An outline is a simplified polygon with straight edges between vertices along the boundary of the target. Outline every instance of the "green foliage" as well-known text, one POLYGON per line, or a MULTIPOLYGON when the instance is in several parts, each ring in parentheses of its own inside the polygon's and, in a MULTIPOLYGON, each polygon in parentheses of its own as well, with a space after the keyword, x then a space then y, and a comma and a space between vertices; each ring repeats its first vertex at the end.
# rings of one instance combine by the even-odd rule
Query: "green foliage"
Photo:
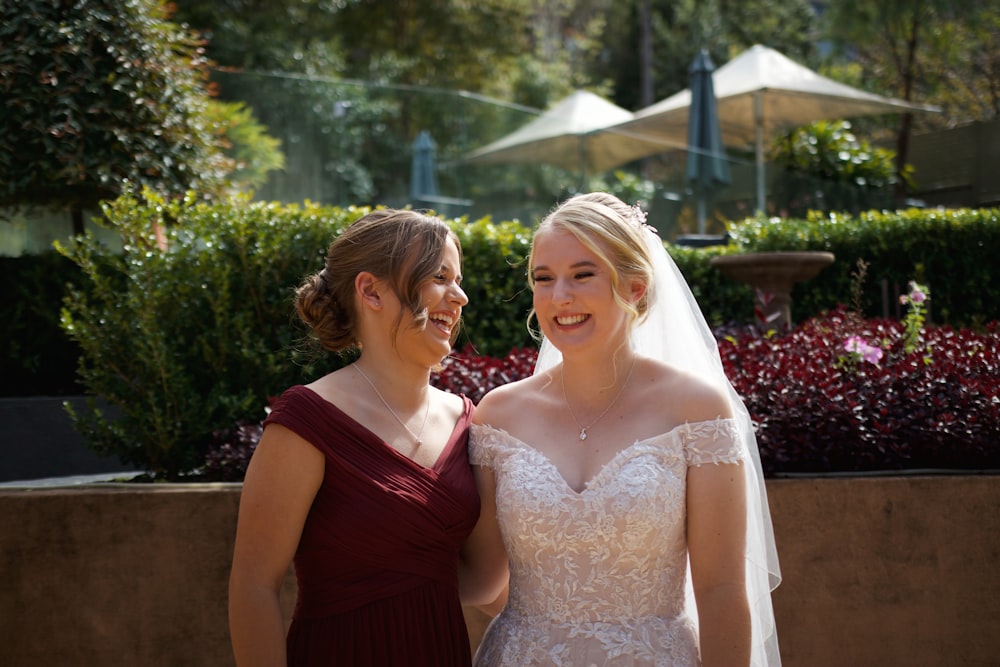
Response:
POLYGON ((325 251, 335 234, 364 211, 325 209, 312 205, 284 207, 240 200, 233 205, 197 203, 191 198, 170 203, 147 190, 140 198, 130 193, 104 207, 107 223, 121 235, 123 251, 120 255, 98 244, 90 234, 59 250, 78 265, 87 279, 70 290, 62 316, 63 329, 82 349, 78 375, 89 393, 120 409, 122 417, 111 422, 96 408, 74 415, 76 425, 94 450, 149 469, 161 477, 176 479, 202 462, 213 430, 240 419, 259 418, 268 398, 285 387, 318 375, 336 365, 336 359, 303 356, 301 352, 304 334, 291 317, 291 294, 303 277, 321 267, 325 251), (156 233, 170 219, 177 223, 165 229, 165 247, 156 233))
POLYGON ((176 195, 193 188, 205 193, 219 191, 232 164, 220 150, 219 128, 213 127, 207 116, 206 62, 194 37, 167 19, 166 5, 156 0, 95 0, 91 2, 55 3, 48 0, 23 0, 0 4, 0 43, 17 47, 0 49, 0 93, 5 99, 0 114, 0 206, 39 206, 76 209, 93 208, 102 199, 116 196, 125 180, 176 195))
MULTIPOLYGON (((78 373, 87 392, 120 409, 121 417, 111 421, 94 406, 73 415, 77 427, 93 449, 150 470, 160 477, 176 479, 199 466, 213 440, 213 431, 244 420, 259 420, 267 400, 288 386, 312 379, 339 366, 343 360, 307 344, 308 333, 293 314, 292 293, 304 276, 320 269, 331 239, 367 209, 283 206, 238 199, 228 202, 167 201, 148 190, 140 196, 129 193, 103 207, 107 224, 121 235, 123 253, 114 252, 88 235, 58 249, 78 267, 81 277, 69 290, 62 316, 62 328, 81 350, 78 373)), ((460 346, 469 343, 483 354, 506 354, 512 346, 532 343, 524 324, 531 298, 524 286, 523 264, 531 234, 518 223, 451 222, 464 247, 464 287, 471 297, 460 346)))
POLYGON ((865 89, 893 97, 942 106, 943 114, 916 114, 913 119, 916 129, 944 128, 971 121, 995 118, 997 114, 996 93, 1000 80, 997 28, 1000 23, 1000 10, 995 2, 976 2, 972 0, 896 0, 892 2, 870 2, 866 0, 832 0, 824 17, 825 33, 835 47, 846 56, 841 58, 859 63, 865 75, 865 89))
POLYGON ((457 344, 460 349, 469 343, 480 354, 498 357, 506 355, 512 348, 529 347, 535 345, 527 329, 527 318, 532 306, 532 297, 527 285, 526 259, 530 249, 531 231, 516 222, 493 223, 487 218, 472 222, 457 221, 452 225, 460 239, 463 250, 463 287, 469 298, 469 303, 463 310, 463 331, 457 344))
MULTIPOLYGON (((123 252, 117 254, 87 235, 60 249, 82 273, 69 291, 62 317, 63 329, 80 349, 79 378, 87 392, 121 411, 122 417, 110 422, 94 407, 75 415, 77 426, 94 449, 176 480, 202 464, 219 428, 259 421, 268 399, 288 386, 315 378, 344 362, 330 355, 309 355, 303 344, 309 336, 293 315, 291 293, 304 276, 318 270, 330 241, 365 209, 267 204, 240 199, 224 203, 167 201, 147 191, 140 197, 129 194, 105 206, 106 223, 121 235, 123 252)), ((701 248, 667 246, 712 327, 753 322, 751 288, 727 278, 709 264, 713 256, 738 252, 786 250, 828 250, 838 255, 836 263, 795 289, 792 315, 801 322, 850 298, 855 308, 881 315, 881 279, 888 281, 891 303, 898 304, 899 288, 914 279, 935 295, 926 322, 979 325, 1000 318, 991 262, 1000 251, 1000 210, 914 211, 784 220, 758 218, 731 227, 731 244, 701 248), (860 258, 869 263, 867 283, 852 285, 852 273, 860 258)), ((488 219, 450 221, 463 246, 463 285, 470 298, 457 347, 500 359, 515 349, 535 347, 525 325, 532 299, 524 278, 532 231, 516 222, 495 223, 488 219)))
POLYGON ((895 187, 901 180, 909 184, 912 168, 908 167, 901 174, 897 174, 894 151, 873 146, 867 141, 858 139, 851 130, 851 124, 846 121, 821 121, 792 131, 774 141, 771 150, 771 163, 784 170, 776 187, 775 198, 786 202, 784 209, 787 215, 804 215, 811 210, 859 212, 864 204, 870 204, 870 193, 882 193, 886 204, 892 201, 895 187))
POLYGON ((233 186, 241 190, 251 189, 266 182, 269 171, 284 169, 285 157, 281 150, 281 141, 269 135, 266 127, 259 123, 251 110, 242 102, 222 102, 213 100, 207 108, 207 115, 214 124, 224 129, 226 143, 225 154, 233 160, 235 168, 230 176, 233 186))
POLYGON ((281 2, 270 0, 185 0, 177 5, 175 17, 177 21, 193 27, 208 38, 207 51, 212 60, 224 67, 249 70, 314 71, 326 73, 343 65, 334 39, 338 3, 324 0, 292 0, 281 2))
POLYGON ((794 130, 776 141, 772 147, 771 162, 792 172, 805 174, 833 182, 847 182, 864 189, 883 189, 895 185, 898 179, 893 164, 895 153, 891 150, 873 147, 868 141, 860 140, 851 132, 851 124, 847 121, 821 121, 794 130))
POLYGON ((752 290, 748 285, 730 280, 710 264, 712 257, 740 252, 739 248, 731 244, 727 246, 710 246, 702 248, 668 245, 667 250, 684 277, 710 326, 718 326, 736 323, 750 323, 754 319, 752 290))
POLYGON ((1000 295, 996 290, 995 259, 1000 253, 1000 209, 961 209, 953 210, 911 209, 897 212, 866 212, 856 216, 812 214, 804 219, 753 218, 730 226, 730 236, 743 252, 793 251, 803 250, 830 251, 837 257, 835 263, 793 291, 793 318, 800 320, 842 303, 851 293, 851 272, 860 258, 870 264, 863 307, 868 316, 883 316, 883 302, 889 307, 889 316, 896 316, 895 303, 911 279, 927 286, 935 294, 929 320, 956 326, 972 325, 1000 318, 1000 295))

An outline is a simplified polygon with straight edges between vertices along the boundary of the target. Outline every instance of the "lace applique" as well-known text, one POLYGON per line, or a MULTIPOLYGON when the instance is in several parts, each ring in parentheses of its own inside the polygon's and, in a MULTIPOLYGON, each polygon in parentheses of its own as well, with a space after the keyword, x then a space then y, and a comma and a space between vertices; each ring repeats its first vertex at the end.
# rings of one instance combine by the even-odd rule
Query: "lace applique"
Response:
POLYGON ((579 493, 573 490, 548 458, 534 448, 491 426, 471 426, 470 461, 495 470, 497 514, 510 561, 511 584, 508 605, 490 626, 478 652, 476 664, 483 667, 537 665, 574 667, 595 665, 679 667, 698 664, 696 626, 684 611, 687 562, 685 523, 687 465, 740 461, 739 447, 735 445, 736 425, 731 419, 688 424, 623 448, 579 493))
POLYGON ((737 423, 733 420, 724 420, 723 419, 686 424, 678 428, 678 434, 684 445, 685 455, 689 466, 700 466, 706 464, 738 463, 744 458, 737 423))

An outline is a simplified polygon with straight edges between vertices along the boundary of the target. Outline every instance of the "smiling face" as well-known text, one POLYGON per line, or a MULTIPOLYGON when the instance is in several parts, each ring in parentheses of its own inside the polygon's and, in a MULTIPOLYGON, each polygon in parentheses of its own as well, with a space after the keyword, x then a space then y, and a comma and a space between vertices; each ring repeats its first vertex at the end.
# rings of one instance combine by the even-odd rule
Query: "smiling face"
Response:
MULTIPOLYGON (((570 349, 593 345, 612 350, 622 346, 628 334, 630 316, 615 298, 615 275, 608 263, 571 233, 556 226, 536 232, 532 254, 531 279, 533 286, 533 306, 542 332, 548 340, 565 354, 570 349)), ((629 302, 641 294, 642 287, 631 284, 619 287, 621 296, 629 302)))
POLYGON ((426 310, 426 320, 424 329, 434 334, 448 346, 444 353, 448 355, 457 332, 463 306, 469 302, 467 296, 461 287, 461 257, 456 243, 450 238, 444 245, 440 254, 437 272, 420 285, 420 302, 426 310))
POLYGON ((450 353, 459 328, 463 306, 469 301, 461 285, 461 258, 457 242, 449 239, 445 242, 435 264, 423 263, 433 267, 430 275, 414 284, 412 300, 403 301, 390 280, 359 277, 362 285, 360 298, 381 313, 377 326, 386 328, 384 334, 401 360, 412 361, 420 365, 434 367, 450 353))

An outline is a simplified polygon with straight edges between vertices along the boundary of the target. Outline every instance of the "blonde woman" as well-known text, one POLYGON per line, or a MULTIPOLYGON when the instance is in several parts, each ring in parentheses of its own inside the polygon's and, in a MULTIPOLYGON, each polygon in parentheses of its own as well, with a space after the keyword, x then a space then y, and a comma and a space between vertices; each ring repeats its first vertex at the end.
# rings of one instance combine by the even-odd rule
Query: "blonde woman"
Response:
POLYGON ((542 221, 535 233, 528 268, 534 311, 543 339, 534 376, 493 390, 481 402, 474 417, 469 452, 480 487, 483 511, 470 543, 482 567, 467 582, 468 603, 487 605, 506 594, 506 605, 488 629, 475 659, 478 666, 716 666, 777 665, 779 661, 770 598, 779 573, 756 446, 748 414, 724 375, 715 342, 688 288, 640 210, 602 192, 570 198, 542 221))

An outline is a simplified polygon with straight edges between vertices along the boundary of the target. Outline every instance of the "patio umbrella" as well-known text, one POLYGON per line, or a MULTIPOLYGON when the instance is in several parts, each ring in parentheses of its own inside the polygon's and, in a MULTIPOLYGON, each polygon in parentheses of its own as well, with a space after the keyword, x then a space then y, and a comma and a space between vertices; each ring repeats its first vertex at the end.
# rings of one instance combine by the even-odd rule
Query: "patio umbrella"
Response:
POLYGON ((413 156, 412 154, 410 185, 410 197, 412 202, 416 203, 428 197, 432 198, 438 196, 438 187, 436 173, 436 146, 430 134, 425 130, 420 130, 412 146, 413 156))
POLYGON ((690 87, 692 100, 688 120, 687 181, 692 187, 697 200, 698 234, 705 234, 706 201, 713 193, 729 184, 731 180, 728 162, 723 145, 717 114, 712 74, 715 68, 707 50, 702 49, 696 57, 690 68, 690 87))
POLYGON ((588 174, 599 173, 628 162, 681 144, 656 137, 642 137, 623 130, 607 129, 634 118, 632 113, 591 92, 578 90, 529 123, 512 133, 467 155, 464 161, 469 164, 541 163, 581 172, 581 182, 588 174))
MULTIPOLYGON (((756 160, 757 209, 764 209, 764 135, 822 120, 916 111, 941 111, 935 107, 876 95, 826 78, 767 47, 756 45, 716 70, 712 75, 723 142, 729 146, 754 145, 756 160)), ((642 136, 661 138, 664 142, 684 136, 692 100, 690 88, 634 113, 634 119, 615 129, 642 136)))

